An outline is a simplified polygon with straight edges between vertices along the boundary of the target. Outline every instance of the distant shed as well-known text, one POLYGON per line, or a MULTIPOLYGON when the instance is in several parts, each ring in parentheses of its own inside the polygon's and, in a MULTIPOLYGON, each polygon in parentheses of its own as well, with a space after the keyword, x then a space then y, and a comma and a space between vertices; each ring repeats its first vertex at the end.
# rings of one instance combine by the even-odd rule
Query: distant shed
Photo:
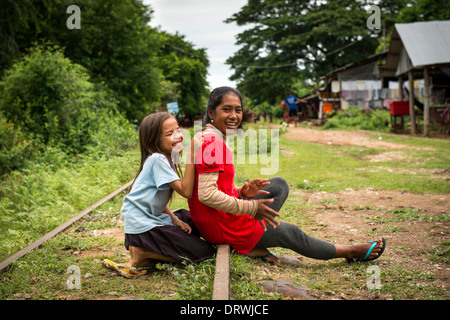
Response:
POLYGON ((382 89, 382 68, 383 62, 387 55, 387 51, 382 53, 372 55, 360 61, 348 64, 342 67, 335 69, 319 79, 325 81, 325 85, 320 91, 321 100, 324 104, 328 103, 333 105, 333 110, 344 109, 350 106, 359 106, 365 108, 381 108, 383 105, 383 100, 391 96, 387 89, 382 89))
POLYGON ((415 95, 414 84, 416 79, 423 79, 423 104, 424 126, 424 135, 428 135, 428 131, 430 114, 430 108, 431 104, 440 105, 445 104, 450 98, 450 21, 431 21, 427 22, 418 22, 403 24, 395 24, 391 37, 389 49, 382 75, 383 79, 398 79, 401 98, 403 97, 403 84, 405 80, 409 81, 407 90, 409 99, 411 130, 412 135, 416 133, 414 105, 418 103, 415 100, 415 95))

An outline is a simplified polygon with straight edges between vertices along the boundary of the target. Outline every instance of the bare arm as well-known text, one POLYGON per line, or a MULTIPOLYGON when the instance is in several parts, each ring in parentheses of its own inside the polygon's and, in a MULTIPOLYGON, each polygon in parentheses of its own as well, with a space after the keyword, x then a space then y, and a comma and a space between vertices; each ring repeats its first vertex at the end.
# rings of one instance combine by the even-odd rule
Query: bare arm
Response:
POLYGON ((168 207, 166 206, 163 211, 163 213, 165 213, 169 215, 174 226, 178 227, 189 234, 190 234, 192 230, 190 226, 186 223, 178 219, 168 207))
POLYGON ((186 198, 190 198, 192 196, 195 176, 195 169, 194 156, 195 158, 194 146, 201 145, 201 141, 202 137, 200 132, 192 139, 189 151, 187 156, 190 161, 187 161, 185 169, 184 176, 182 180, 176 180, 170 183, 169 182, 170 187, 174 189, 178 193, 182 196, 186 198))

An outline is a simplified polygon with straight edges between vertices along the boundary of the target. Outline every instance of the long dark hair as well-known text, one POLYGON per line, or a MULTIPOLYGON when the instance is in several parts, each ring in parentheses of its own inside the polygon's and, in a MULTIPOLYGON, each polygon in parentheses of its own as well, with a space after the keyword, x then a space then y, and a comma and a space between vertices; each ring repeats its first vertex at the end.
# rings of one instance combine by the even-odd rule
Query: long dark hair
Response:
MULTIPOLYGON (((164 121, 170 118, 174 118, 170 113, 166 112, 159 112, 147 115, 142 121, 139 128, 139 139, 140 151, 141 155, 140 166, 133 182, 129 189, 127 194, 130 192, 134 182, 142 170, 146 159, 154 153, 158 153, 165 154, 161 149, 160 143, 162 134, 162 126, 164 121)), ((172 164, 172 159, 168 159, 171 166, 173 168, 180 178, 182 178, 182 172, 181 168, 179 164, 172 164)), ((172 188, 170 192, 169 199, 170 199, 172 195, 173 190, 172 188)))
POLYGON ((240 100, 243 111, 243 118, 237 129, 242 128, 243 123, 248 122, 254 117, 255 113, 248 109, 244 109, 243 100, 241 93, 236 89, 231 87, 223 86, 213 89, 209 96, 206 113, 203 120, 205 124, 211 123, 211 119, 208 113, 209 110, 215 111, 215 110, 222 102, 224 96, 229 93, 235 94, 240 100))

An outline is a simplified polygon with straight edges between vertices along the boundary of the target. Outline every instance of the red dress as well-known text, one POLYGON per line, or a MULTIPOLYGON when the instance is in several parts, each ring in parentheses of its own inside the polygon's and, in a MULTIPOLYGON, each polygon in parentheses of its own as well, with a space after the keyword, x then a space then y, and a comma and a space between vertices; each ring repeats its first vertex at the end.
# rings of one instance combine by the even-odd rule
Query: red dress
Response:
POLYGON ((233 154, 226 145, 222 138, 212 133, 205 132, 202 148, 196 153, 196 168, 194 189, 192 197, 188 201, 191 218, 203 237, 209 242, 215 244, 228 244, 237 252, 245 255, 252 249, 260 239, 264 231, 260 223, 252 217, 247 215, 240 215, 227 213, 208 206, 199 201, 198 196, 198 177, 199 173, 215 172, 219 171, 219 175, 217 185, 219 190, 230 196, 238 197, 238 193, 235 187, 234 182, 235 171, 233 161, 233 154))

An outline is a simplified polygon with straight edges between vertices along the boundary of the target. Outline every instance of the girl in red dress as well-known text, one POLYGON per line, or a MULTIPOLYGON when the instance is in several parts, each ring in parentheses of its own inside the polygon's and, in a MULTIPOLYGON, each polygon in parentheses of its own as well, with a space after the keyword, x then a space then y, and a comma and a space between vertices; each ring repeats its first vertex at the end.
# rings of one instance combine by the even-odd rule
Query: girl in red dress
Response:
POLYGON ((277 221, 278 213, 288 195, 289 187, 284 179, 277 177, 269 179, 256 179, 239 188, 234 185, 235 170, 233 163, 233 154, 225 143, 227 134, 231 134, 241 127, 245 116, 240 93, 235 89, 228 87, 221 87, 213 90, 210 95, 205 118, 206 128, 203 134, 202 148, 197 151, 195 157, 195 183, 192 197, 188 200, 191 218, 203 237, 209 242, 215 244, 229 244, 236 252, 253 257, 260 257, 270 262, 279 263, 278 258, 271 254, 267 248, 274 247, 288 248, 307 257, 324 260, 341 257, 348 259, 373 260, 379 257, 385 248, 385 239, 352 245, 336 245, 307 235, 296 225, 277 221))

